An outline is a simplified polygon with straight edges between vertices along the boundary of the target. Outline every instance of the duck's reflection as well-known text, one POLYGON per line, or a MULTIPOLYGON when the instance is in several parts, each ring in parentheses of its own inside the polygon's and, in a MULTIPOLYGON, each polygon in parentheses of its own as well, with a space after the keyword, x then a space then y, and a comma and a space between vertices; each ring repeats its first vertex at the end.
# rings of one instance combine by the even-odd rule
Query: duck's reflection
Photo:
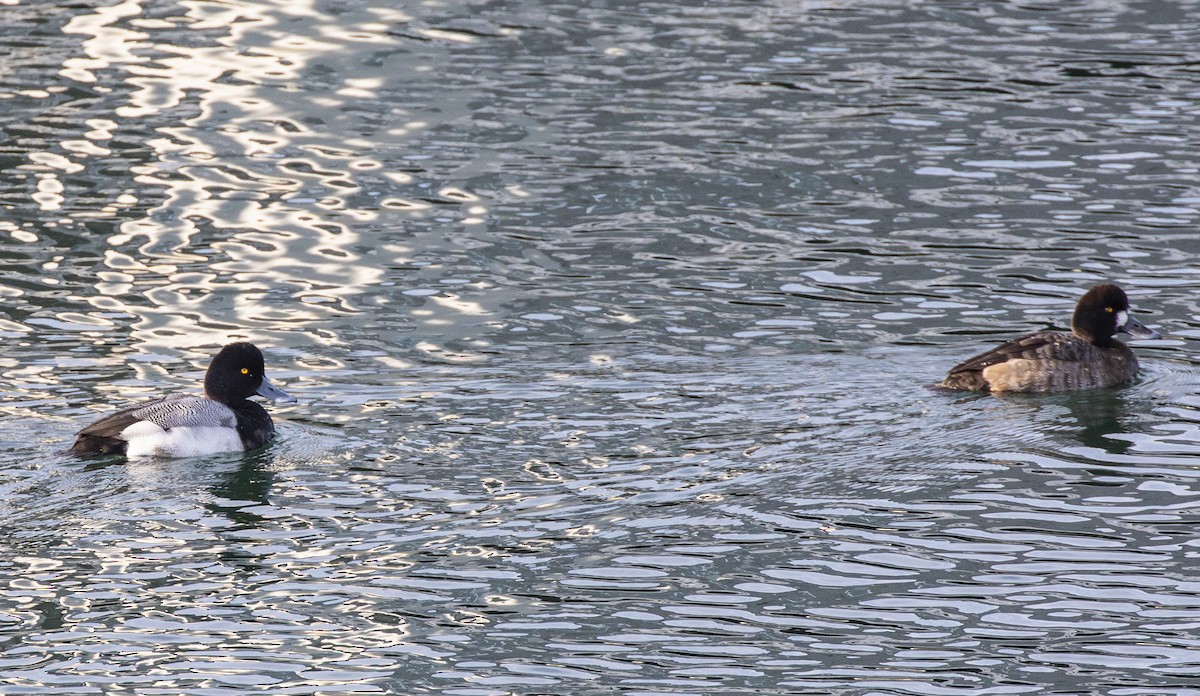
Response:
POLYGON ((1127 388, 1117 387, 1047 395, 1015 394, 1001 394, 993 395, 1028 420, 1020 427, 1041 435, 1057 433, 1059 438, 1077 439, 1082 445, 1113 455, 1126 455, 1133 443, 1120 435, 1129 431, 1130 414, 1136 411, 1129 401, 1136 399, 1127 388))
POLYGON ((213 513, 221 515, 238 524, 252 526, 256 526, 262 522, 264 518, 258 514, 246 511, 247 508, 268 504, 268 493, 274 479, 274 473, 271 467, 272 458, 269 446, 244 455, 236 469, 218 478, 211 489, 215 499, 204 506, 213 513))
POLYGON ((1125 455, 1132 444, 1128 439, 1111 437, 1127 430, 1123 424, 1128 408, 1126 401, 1128 390, 1120 388, 1090 390, 1072 394, 1065 398, 1065 404, 1077 425, 1078 438, 1083 445, 1099 449, 1111 454, 1125 455))

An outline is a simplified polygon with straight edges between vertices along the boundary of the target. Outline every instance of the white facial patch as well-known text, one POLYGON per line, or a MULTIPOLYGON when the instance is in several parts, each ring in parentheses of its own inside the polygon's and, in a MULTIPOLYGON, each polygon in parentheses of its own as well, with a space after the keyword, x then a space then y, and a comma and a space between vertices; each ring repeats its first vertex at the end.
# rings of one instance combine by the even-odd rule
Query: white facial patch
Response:
POLYGON ((1128 320, 1129 316, 1127 311, 1122 310, 1116 313, 1116 327, 1119 329, 1125 326, 1128 320))

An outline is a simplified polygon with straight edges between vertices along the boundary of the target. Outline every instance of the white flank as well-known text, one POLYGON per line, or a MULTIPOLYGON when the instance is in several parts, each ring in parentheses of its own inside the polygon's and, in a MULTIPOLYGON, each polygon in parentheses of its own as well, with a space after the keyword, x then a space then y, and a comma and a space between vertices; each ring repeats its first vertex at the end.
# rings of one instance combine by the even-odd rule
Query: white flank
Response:
POLYGON ((205 426, 178 426, 165 430, 150 421, 140 421, 123 430, 120 437, 128 443, 126 457, 132 458, 158 456, 163 457, 187 457, 242 450, 243 445, 237 432, 233 428, 205 426))

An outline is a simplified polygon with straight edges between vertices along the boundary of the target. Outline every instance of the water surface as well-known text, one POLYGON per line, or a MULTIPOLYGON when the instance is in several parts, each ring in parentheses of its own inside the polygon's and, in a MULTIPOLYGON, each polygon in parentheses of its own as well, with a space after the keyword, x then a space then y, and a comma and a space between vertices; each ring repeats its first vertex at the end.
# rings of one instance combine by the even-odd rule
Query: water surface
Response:
POLYGON ((0 0, 0 410, 0 693, 891 694, 1194 694, 1199 661, 1195 523, 1200 506, 1200 383, 1190 343, 1200 336, 1197 130, 1195 3, 590 3, 91 2, 70 4, 0 0), (193 390, 216 347, 243 338, 265 348, 269 373, 302 403, 274 408, 281 439, 261 452, 176 461, 80 462, 60 453, 90 418, 165 389, 193 390), (1126 286, 1138 315, 1168 338, 1136 344, 1143 376, 1130 388, 1045 397, 953 395, 928 389, 957 361, 1015 333, 1064 324, 1083 289, 1106 279, 1126 286))

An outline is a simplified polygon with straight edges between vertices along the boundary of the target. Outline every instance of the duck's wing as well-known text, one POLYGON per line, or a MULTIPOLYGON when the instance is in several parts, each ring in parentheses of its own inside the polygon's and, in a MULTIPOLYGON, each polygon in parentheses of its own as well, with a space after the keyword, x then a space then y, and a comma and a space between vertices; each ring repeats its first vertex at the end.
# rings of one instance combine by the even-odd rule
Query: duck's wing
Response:
POLYGON ((167 430, 176 427, 193 427, 236 428, 237 424, 236 414, 228 406, 200 395, 178 394, 145 403, 134 409, 131 415, 139 421, 147 421, 167 430))
POLYGON ((939 386, 955 389, 986 390, 990 388, 983 374, 986 368, 1011 361, 1035 361, 1078 362, 1088 359, 1094 349, 1089 343, 1069 334, 1056 331, 1042 331, 1017 338, 968 359, 952 368, 939 386))
POLYGON ((138 423, 149 423, 164 431, 180 426, 199 427, 218 427, 237 428, 236 414, 228 407, 199 395, 175 394, 133 405, 104 417, 79 431, 75 444, 70 448, 70 452, 90 454, 103 454, 124 453, 127 442, 122 434, 130 427, 138 423))

